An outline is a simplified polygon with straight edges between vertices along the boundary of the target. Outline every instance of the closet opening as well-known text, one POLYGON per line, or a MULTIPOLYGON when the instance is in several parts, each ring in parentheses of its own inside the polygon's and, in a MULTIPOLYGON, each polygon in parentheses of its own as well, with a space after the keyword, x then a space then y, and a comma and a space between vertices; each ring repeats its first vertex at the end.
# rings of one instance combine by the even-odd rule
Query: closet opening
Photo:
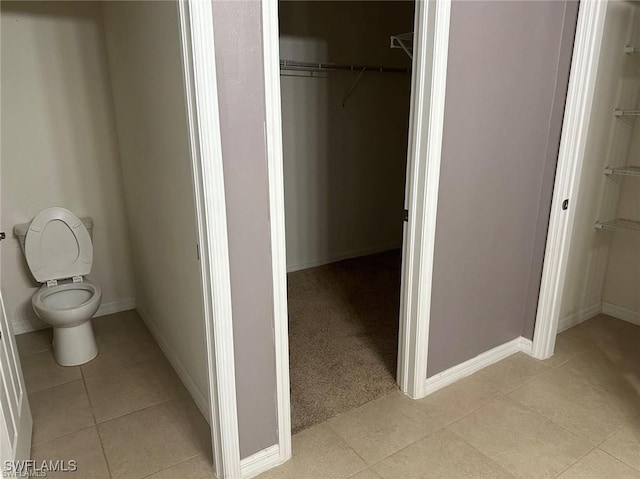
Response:
POLYGON ((414 1, 378 2, 283 1, 279 3, 280 71, 289 335, 291 402, 291 430, 295 433, 396 390, 404 212, 409 116, 411 97, 412 35, 414 27, 414 1))
POLYGON ((559 184, 569 193, 555 194, 534 343, 534 353, 543 360, 555 353, 555 361, 564 360, 563 368, 587 383, 616 397, 619 405, 634 411, 640 390, 639 346, 640 342, 640 130, 640 1, 621 2, 610 1, 581 7, 567 106, 559 160, 559 184), (569 198, 569 214, 574 207, 573 216, 561 217, 560 198, 569 198), (585 69, 583 59, 593 55, 594 63, 585 69), (579 78, 573 69, 583 69, 579 78), (582 364, 574 358, 580 354, 582 364))

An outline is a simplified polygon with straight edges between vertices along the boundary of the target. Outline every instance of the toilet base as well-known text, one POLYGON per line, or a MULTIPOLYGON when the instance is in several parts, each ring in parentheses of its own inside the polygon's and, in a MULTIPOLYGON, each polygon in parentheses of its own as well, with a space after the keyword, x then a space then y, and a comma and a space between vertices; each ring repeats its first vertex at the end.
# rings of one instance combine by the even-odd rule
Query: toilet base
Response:
POLYGON ((96 357, 98 353, 98 346, 93 331, 91 320, 87 321, 77 326, 65 328, 57 327, 53 327, 53 347, 54 357, 57 363, 62 366, 77 366, 86 363, 96 357))

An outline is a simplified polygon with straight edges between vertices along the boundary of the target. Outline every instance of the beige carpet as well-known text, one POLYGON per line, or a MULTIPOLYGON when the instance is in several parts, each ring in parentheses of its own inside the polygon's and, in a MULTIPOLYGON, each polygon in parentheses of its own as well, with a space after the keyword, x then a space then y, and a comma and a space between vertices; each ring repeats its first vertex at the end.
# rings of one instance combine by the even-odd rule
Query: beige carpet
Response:
POLYGON ((289 334, 292 414, 292 429, 294 433, 341 413, 366 403, 395 389, 398 332, 401 256, 399 250, 344 261, 288 274, 289 334))

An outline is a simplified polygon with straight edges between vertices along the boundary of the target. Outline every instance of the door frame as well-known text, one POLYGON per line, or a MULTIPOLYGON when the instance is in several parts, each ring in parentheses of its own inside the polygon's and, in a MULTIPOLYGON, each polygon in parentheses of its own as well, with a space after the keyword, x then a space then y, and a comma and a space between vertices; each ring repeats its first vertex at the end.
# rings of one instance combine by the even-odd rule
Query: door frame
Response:
MULTIPOLYGON (((286 270, 286 249, 279 56, 278 5, 275 0, 261 0, 266 123, 265 128, 270 207, 274 311, 274 341, 276 364, 278 444, 240 461, 236 394, 228 243, 216 75, 212 3, 206 0, 178 0, 193 174, 200 246, 210 390, 210 421, 214 454, 214 470, 217 476, 231 478, 252 477, 291 458, 291 447, 286 270)), ((443 125, 451 0, 416 0, 408 165, 407 204, 411 212, 405 230, 399 350, 398 380, 404 393, 414 398, 425 396, 426 369, 432 270, 443 125)))
MULTIPOLYGON (((398 382, 403 392, 414 399, 426 395, 426 380, 431 291, 440 163, 443 131, 451 0, 416 0, 414 19, 414 46, 407 167, 407 188, 405 201, 409 214, 403 245, 403 260, 398 369, 398 382)), ((290 402, 289 391, 288 336, 284 191, 279 53, 278 8, 277 1, 261 0, 263 20, 263 43, 266 114, 265 135, 267 147, 269 184, 274 295, 274 320, 277 384, 278 433, 281 462, 288 459, 291 454, 290 402)))
POLYGON ((241 478, 237 406, 236 395, 232 308, 226 208, 216 72, 212 2, 205 0, 179 0, 177 5, 180 29, 186 104, 197 224, 202 286, 209 383, 209 419, 213 449, 213 468, 217 478, 241 478))
POLYGON ((560 145, 543 270, 532 348, 532 356, 538 359, 547 359, 553 355, 560 316, 572 235, 575 221, 575 216, 588 133, 607 7, 607 1, 583 0, 580 4, 568 88, 560 145), (564 210, 562 204, 568 200, 568 209, 564 210))

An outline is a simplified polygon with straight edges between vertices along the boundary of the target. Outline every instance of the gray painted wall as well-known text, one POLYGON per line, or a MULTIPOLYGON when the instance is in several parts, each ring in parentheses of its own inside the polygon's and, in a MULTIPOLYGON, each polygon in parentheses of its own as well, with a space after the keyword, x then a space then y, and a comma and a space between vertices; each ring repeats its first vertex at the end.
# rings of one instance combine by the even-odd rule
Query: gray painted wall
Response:
POLYGON ((265 448, 277 443, 276 384, 273 320, 273 291, 271 267, 268 184, 264 135, 264 92, 260 3, 255 1, 215 1, 214 6, 214 20, 217 73, 229 240, 238 414, 241 458, 245 458, 265 448))
POLYGON ((521 335, 531 337, 545 240, 570 57, 577 10, 574 5, 567 9, 566 2, 458 2, 452 4, 444 132, 435 251, 428 365, 429 377, 521 335))

